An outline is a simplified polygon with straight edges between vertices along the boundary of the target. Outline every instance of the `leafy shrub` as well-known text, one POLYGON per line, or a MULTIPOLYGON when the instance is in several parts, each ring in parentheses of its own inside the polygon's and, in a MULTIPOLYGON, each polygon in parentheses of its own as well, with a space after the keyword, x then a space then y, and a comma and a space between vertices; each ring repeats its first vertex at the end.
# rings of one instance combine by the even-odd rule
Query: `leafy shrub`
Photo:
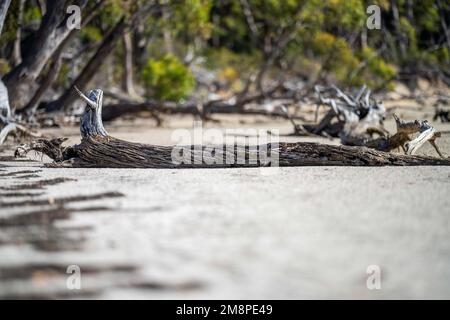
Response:
POLYGON ((150 95, 158 99, 165 100, 178 101, 191 93, 195 85, 195 80, 189 68, 184 65, 174 56, 169 53, 159 60, 149 59, 142 71, 142 79, 149 92, 150 95))

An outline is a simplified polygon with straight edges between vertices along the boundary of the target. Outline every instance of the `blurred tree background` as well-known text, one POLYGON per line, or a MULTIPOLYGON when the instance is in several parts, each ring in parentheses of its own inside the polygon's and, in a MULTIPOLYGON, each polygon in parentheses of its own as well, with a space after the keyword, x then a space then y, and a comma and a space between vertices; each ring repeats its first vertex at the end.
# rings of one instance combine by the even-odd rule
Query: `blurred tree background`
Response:
POLYGON ((16 113, 33 114, 39 107, 48 111, 69 110, 76 100, 71 86, 76 85, 83 90, 99 86, 112 101, 169 101, 180 103, 193 99, 207 100, 233 94, 238 97, 255 92, 265 95, 282 81, 309 88, 314 84, 335 84, 344 88, 366 84, 374 90, 390 90, 393 80, 405 81, 411 86, 418 77, 450 84, 450 2, 446 0, 235 0, 159 0, 151 1, 129 0, 80 0, 76 1, 52 0, 1 0, 5 3, 10 2, 9 9, 3 13, 0 47, 0 73, 9 93, 9 101, 16 113), (369 15, 366 10, 372 3, 381 7, 381 29, 370 30, 365 26, 369 15), (81 7, 81 29, 67 30, 66 21, 72 15, 65 10, 71 3, 81 7))

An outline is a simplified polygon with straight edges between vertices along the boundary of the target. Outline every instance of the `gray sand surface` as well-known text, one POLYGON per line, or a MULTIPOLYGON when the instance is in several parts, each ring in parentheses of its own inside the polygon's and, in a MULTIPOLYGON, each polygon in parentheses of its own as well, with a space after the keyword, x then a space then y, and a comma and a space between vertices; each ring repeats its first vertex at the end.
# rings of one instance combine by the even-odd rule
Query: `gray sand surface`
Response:
MULTIPOLYGON (((450 298, 450 167, 383 167, 377 168, 319 167, 280 168, 275 172, 264 172, 259 169, 197 169, 193 170, 117 169, 44 169, 38 156, 29 155, 34 161, 0 161, 0 298, 34 297, 45 298, 73 297, 100 298, 185 298, 204 299, 227 298, 239 299, 358 298, 368 299, 427 298, 450 298), (78 265, 81 270, 81 290, 69 290, 66 286, 68 265, 78 265), (368 290, 366 268, 377 264, 381 269, 381 290, 368 290), (101 199, 70 201, 61 206, 59 198, 79 196, 94 196, 105 192, 121 193, 101 199), (63 177, 75 179, 35 188, 26 189, 32 182, 63 177), (4 174, 24 170, 37 171, 8 176, 4 174), (24 201, 42 199, 48 203, 24 201), (17 190, 12 190, 19 184, 26 184, 17 190)), ((175 125, 158 130, 142 121, 135 125, 125 122, 107 126, 113 136, 146 143, 171 144, 170 135, 175 125)), ((60 136, 70 136, 73 143, 79 139, 77 128, 52 131, 60 136)), ((450 153, 450 135, 446 134, 438 142, 447 157, 450 153)), ((285 123, 276 122, 257 125, 269 128, 278 127, 287 134, 291 130, 285 123)), ((437 124, 438 129, 449 130, 450 125, 437 124)), ((432 154, 432 149, 427 146, 420 153, 432 154)), ((1 156, 12 155, 9 149, 1 151, 1 156)), ((289 137, 282 140, 297 141, 306 139, 289 137)), ((323 143, 339 143, 320 138, 323 143)))

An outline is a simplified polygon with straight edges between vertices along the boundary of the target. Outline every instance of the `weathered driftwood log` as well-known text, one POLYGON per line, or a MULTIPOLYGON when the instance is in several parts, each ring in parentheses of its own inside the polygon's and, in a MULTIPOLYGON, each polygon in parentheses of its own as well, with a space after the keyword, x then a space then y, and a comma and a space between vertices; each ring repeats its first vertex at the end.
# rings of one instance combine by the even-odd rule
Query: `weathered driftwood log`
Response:
MULTIPOLYGON (((371 96, 371 90, 364 86, 354 95, 346 94, 335 86, 328 87, 324 87, 316 85, 314 89, 317 95, 317 105, 315 117, 318 122, 319 110, 321 106, 325 106, 329 108, 327 113, 323 117, 317 124, 312 124, 298 125, 290 119, 294 126, 294 131, 292 135, 298 135, 302 136, 309 135, 315 135, 331 137, 340 137, 343 144, 347 144, 346 141, 347 137, 362 136, 368 136, 367 132, 383 135, 388 132, 384 129, 383 123, 385 116, 385 109, 382 102, 374 100, 371 96)), ((291 118, 285 108, 286 117, 291 118)))
POLYGON ((46 154, 55 161, 51 166, 84 167, 132 168, 201 168, 234 167, 283 166, 312 166, 317 165, 350 166, 414 165, 450 165, 450 159, 444 159, 422 156, 402 155, 383 152, 363 147, 335 146, 313 143, 289 143, 269 144, 252 147, 236 146, 220 146, 219 148, 210 146, 197 146, 175 147, 148 145, 120 140, 109 136, 102 124, 101 115, 103 91, 99 89, 90 90, 88 97, 78 92, 87 104, 81 119, 81 124, 80 128, 82 140, 79 145, 65 147, 61 144, 66 140, 62 138, 50 140, 39 139, 29 144, 21 145, 16 151, 16 156, 23 156, 28 152, 32 150, 46 154))
POLYGON ((383 103, 372 98, 371 95, 371 90, 364 86, 354 95, 346 94, 334 85, 329 88, 318 86, 314 87, 318 97, 316 116, 317 118, 319 106, 324 105, 330 108, 328 112, 317 126, 306 127, 308 131, 318 135, 324 132, 334 137, 338 137, 357 134, 374 129, 379 132, 384 132, 383 122, 385 117, 385 109, 383 103), (335 123, 332 122, 336 119, 335 123))
POLYGON ((405 154, 413 154, 427 141, 432 145, 440 157, 444 157, 435 142, 436 138, 441 137, 441 133, 436 131, 436 129, 429 124, 426 120, 422 121, 417 120, 409 122, 400 120, 394 113, 394 117, 397 127, 397 132, 391 136, 384 136, 374 139, 364 137, 352 136, 346 136, 346 145, 364 146, 381 151, 390 151, 401 147, 404 150, 405 154), (411 136, 416 133, 420 134, 413 140, 411 136))
POLYGON ((442 123, 449 122, 450 122, 450 111, 448 111, 437 108, 434 116, 433 119, 435 121, 438 119, 440 119, 442 123))

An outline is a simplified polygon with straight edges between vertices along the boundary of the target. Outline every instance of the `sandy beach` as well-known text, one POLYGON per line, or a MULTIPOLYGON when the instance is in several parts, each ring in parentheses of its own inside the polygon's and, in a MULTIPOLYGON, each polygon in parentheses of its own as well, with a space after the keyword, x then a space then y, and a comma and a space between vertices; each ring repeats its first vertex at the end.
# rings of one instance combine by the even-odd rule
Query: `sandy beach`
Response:
MULTIPOLYGON (((249 299, 351 298, 372 299, 389 299, 450 298, 450 215, 450 167, 309 167, 279 168, 275 174, 263 174, 260 169, 77 169, 45 168, 42 163, 50 160, 31 153, 27 159, 12 159, 14 144, 10 141, 0 154, 0 298, 54 298, 249 299), (366 269, 373 264, 381 268, 381 290, 368 290, 366 269), (81 290, 70 290, 67 286, 69 265, 79 266, 81 273, 81 290)), ((143 143, 172 145, 171 134, 177 128, 192 128, 192 117, 173 118, 161 128, 156 128, 150 119, 140 119, 136 122, 123 121, 106 124, 107 131, 115 137, 143 143)), ((281 141, 314 141, 337 144, 338 140, 284 136, 293 130, 288 121, 254 117, 225 116, 220 123, 209 123, 204 127, 280 129, 281 141)), ((395 110, 404 119, 431 119, 433 110, 406 107, 395 110)), ((450 155, 450 124, 432 123, 444 134, 437 142, 446 157, 450 155)), ((69 137, 68 145, 80 140, 77 126, 61 129, 45 129, 44 134, 69 137)), ((425 145, 418 154, 436 155, 430 146, 425 145)), ((391 116, 385 126, 392 132, 395 127, 391 116)))

